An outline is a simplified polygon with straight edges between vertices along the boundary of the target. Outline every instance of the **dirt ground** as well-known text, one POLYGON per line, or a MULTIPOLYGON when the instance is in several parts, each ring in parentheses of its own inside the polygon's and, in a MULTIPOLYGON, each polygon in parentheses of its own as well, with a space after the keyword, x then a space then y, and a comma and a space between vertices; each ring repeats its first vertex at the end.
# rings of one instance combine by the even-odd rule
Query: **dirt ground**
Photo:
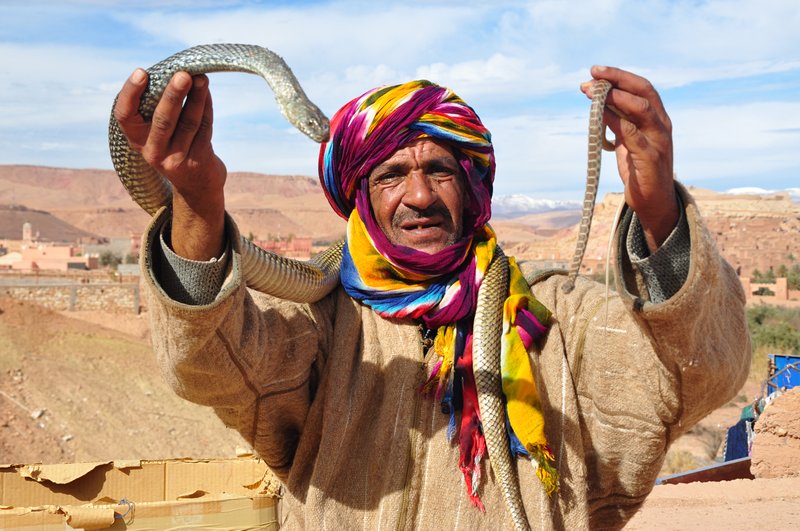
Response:
POLYGON ((640 512, 636 514, 625 528, 631 530, 723 530, 727 531, 797 529, 800 521, 800 477, 773 479, 739 480, 723 482, 657 486, 648 498, 640 512))
POLYGON ((0 301, 0 456, 1 463, 49 463, 204 456, 211 457, 232 457, 246 444, 235 432, 224 427, 210 409, 192 404, 177 397, 163 382, 149 344, 146 316, 99 314, 87 312, 66 312, 62 314, 3 297, 0 301))
MULTIPOLYGON (((184 457, 230 457, 250 449, 236 433, 223 426, 210 409, 188 403, 174 395, 163 383, 150 347, 147 315, 112 315, 94 312, 55 312, 7 298, 0 298, 0 463, 49 463, 99 461, 115 459, 154 459, 184 457)), ((800 521, 800 477, 657 486, 627 529, 794 529, 800 521)), ((749 383, 730 403, 716 411, 674 444, 668 455, 663 475, 710 464, 721 453, 726 429, 737 421, 742 409, 760 391, 757 383, 749 383)))

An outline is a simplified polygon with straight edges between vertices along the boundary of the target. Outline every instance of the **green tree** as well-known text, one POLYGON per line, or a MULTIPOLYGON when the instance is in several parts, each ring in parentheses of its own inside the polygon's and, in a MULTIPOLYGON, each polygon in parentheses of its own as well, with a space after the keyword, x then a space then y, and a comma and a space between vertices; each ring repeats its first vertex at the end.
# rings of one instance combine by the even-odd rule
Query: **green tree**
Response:
POLYGON ((753 270, 751 278, 752 282, 757 283, 775 283, 776 276, 774 270, 770 269, 764 273, 761 273, 757 268, 753 270))
POLYGON ((787 282, 789 289, 796 290, 800 290, 800 264, 794 264, 788 272, 787 275, 787 282))
POLYGON ((763 325, 766 319, 771 315, 773 307, 763 304, 747 309, 747 314, 748 324, 751 331, 757 327, 763 325))
POLYGON ((748 324, 754 349, 762 347, 778 350, 785 353, 800 354, 800 309, 785 308, 763 304, 747 309, 748 324))
POLYGON ((116 267, 123 261, 120 257, 111 251, 106 250, 99 255, 99 259, 100 265, 104 267, 108 267, 112 269, 116 269, 116 267))

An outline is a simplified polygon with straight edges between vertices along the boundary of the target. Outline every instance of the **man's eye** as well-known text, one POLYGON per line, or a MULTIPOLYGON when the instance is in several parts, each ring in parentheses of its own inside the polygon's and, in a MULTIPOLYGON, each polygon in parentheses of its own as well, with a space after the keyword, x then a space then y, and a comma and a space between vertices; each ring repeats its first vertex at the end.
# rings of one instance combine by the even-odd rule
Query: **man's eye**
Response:
POLYGON ((441 180, 451 178, 456 174, 452 169, 448 168, 435 168, 430 171, 429 175, 434 179, 441 180))
POLYGON ((388 184, 396 181, 402 177, 400 174, 393 172, 383 173, 378 175, 374 177, 374 184, 388 184))

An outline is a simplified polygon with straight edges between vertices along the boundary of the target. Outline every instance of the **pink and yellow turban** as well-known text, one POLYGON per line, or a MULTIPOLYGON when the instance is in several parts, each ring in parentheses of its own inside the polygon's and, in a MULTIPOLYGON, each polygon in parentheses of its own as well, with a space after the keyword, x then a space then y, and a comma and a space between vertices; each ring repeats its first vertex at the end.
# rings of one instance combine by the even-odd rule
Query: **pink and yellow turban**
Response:
POLYGON ((376 165, 388 158, 393 152, 419 137, 429 137, 443 141, 453 147, 466 178, 471 199, 465 217, 474 229, 486 223, 492 214, 490 205, 495 168, 494 153, 490 133, 470 106, 449 89, 424 80, 417 80, 398 85, 375 88, 345 104, 334 116, 331 122, 331 137, 329 142, 322 144, 319 159, 319 174, 321 183, 331 205, 340 216, 347 219, 354 208, 360 183, 376 165))

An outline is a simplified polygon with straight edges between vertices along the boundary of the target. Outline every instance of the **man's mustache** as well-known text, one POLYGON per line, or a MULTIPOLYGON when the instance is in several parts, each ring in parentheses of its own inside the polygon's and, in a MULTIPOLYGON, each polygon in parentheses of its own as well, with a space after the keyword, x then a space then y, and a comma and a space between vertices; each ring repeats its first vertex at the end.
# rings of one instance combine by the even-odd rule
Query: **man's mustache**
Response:
POLYGON ((392 220, 392 225, 398 227, 407 222, 413 222, 421 219, 432 218, 438 218, 445 223, 452 223, 452 217, 448 209, 442 205, 434 205, 424 209, 418 210, 407 208, 396 212, 392 220))

